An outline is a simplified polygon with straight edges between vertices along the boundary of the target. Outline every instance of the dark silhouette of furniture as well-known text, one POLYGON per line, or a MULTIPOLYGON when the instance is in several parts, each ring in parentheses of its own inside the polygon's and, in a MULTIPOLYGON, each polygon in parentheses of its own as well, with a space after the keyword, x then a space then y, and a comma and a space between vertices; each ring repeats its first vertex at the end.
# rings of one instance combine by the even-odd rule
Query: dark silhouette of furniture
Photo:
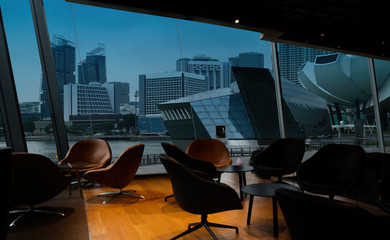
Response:
POLYGON ((112 200, 122 196, 131 196, 140 198, 144 199, 145 197, 141 195, 133 193, 136 191, 132 190, 124 191, 123 189, 133 180, 141 162, 143 154, 144 148, 144 144, 139 144, 128 148, 116 159, 114 163, 104 168, 96 169, 87 171, 84 175, 84 178, 91 182, 101 184, 113 188, 119 189, 119 192, 107 192, 99 194, 98 196, 111 196, 111 198, 105 200, 102 204, 105 204, 112 200))
POLYGON ((389 234, 384 222, 382 222, 380 217, 374 215, 356 205, 349 203, 327 198, 307 194, 300 192, 292 191, 285 189, 277 189, 276 194, 277 200, 285 219, 292 240, 326 240, 330 239, 335 240, 339 240, 352 239, 356 240, 379 239, 389 239, 389 234))
POLYGON ((265 183, 251 184, 244 187, 242 189, 243 192, 250 195, 250 199, 249 203, 247 221, 247 225, 250 225, 251 216, 254 196, 268 197, 272 197, 273 213, 273 215, 274 237, 278 237, 278 218, 277 205, 277 201, 275 193, 275 190, 281 188, 289 189, 295 191, 300 191, 300 189, 299 188, 292 185, 287 184, 283 183, 278 183, 274 182, 276 183, 265 183))
POLYGON ((207 221, 208 214, 216 213, 236 209, 244 209, 237 194, 234 189, 226 185, 205 179, 198 176, 186 168, 184 165, 167 155, 160 155, 160 159, 168 173, 171 180, 174 194, 177 202, 182 209, 187 212, 201 215, 201 222, 189 224, 188 230, 172 238, 172 239, 176 239, 188 234, 204 226, 214 239, 218 239, 209 227, 218 227, 235 229, 238 234, 238 228, 234 226, 225 225, 213 223, 207 221))
POLYGON ((262 175, 271 176, 275 176, 278 178, 278 182, 282 182, 282 176, 296 172, 297 168, 301 164, 303 156, 305 152, 305 144, 302 139, 292 138, 281 138, 273 142, 264 150, 257 153, 253 158, 253 163, 254 171, 262 175))
POLYGON ((310 158, 301 164, 297 172, 297 181, 302 190, 318 194, 329 195, 330 198, 348 191, 353 186, 360 175, 365 158, 365 152, 363 148, 357 145, 337 144, 329 144, 322 147, 310 158))
POLYGON ((390 213, 390 174, 388 173, 388 174, 383 176, 378 179, 377 184, 375 190, 377 199, 377 203, 380 208, 388 213, 390 213))
POLYGON ((242 187, 246 185, 246 172, 254 170, 252 166, 236 165, 229 165, 231 166, 227 166, 219 167, 218 166, 217 171, 221 173, 237 173, 239 177, 239 181, 240 197, 241 200, 244 200, 243 192, 241 191, 242 187))
MULTIPOLYGON (((180 149, 180 148, 173 144, 165 142, 162 142, 161 144, 166 154, 171 157, 175 159, 181 163, 187 168, 194 172, 196 174, 204 178, 209 179, 215 179, 220 180, 221 173, 217 171, 216 167, 213 164, 209 162, 193 158, 180 149)), ((175 195, 170 195, 164 198, 166 202, 168 198, 169 198, 174 196, 175 195)))
POLYGON ((220 174, 212 163, 189 156, 188 154, 175 145, 170 143, 162 142, 161 144, 166 154, 175 159, 181 163, 187 168, 191 169, 193 171, 197 171, 206 174, 212 178, 217 179, 220 177, 220 174))
POLYGON ((9 226, 14 226, 21 218, 27 214, 38 213, 43 213, 56 214, 64 217, 64 213, 53 211, 45 211, 33 208, 35 205, 46 202, 59 194, 70 184, 72 177, 69 175, 64 175, 52 161, 46 157, 38 154, 17 152, 12 154, 11 170, 10 175, 10 196, 9 200, 10 206, 27 205, 28 209, 10 211, 13 213, 23 213, 13 221, 9 226))
POLYGON ((2 165, 0 169, 0 183, 3 184, 2 187, 2 196, 0 199, 0 239, 7 239, 9 223, 9 200, 10 194, 9 190, 10 178, 11 154, 12 148, 0 148, 0 153, 1 165, 2 165))
POLYGON ((361 171, 360 175, 353 186, 346 192, 342 194, 343 197, 347 197, 362 202, 373 205, 378 205, 376 186, 378 186, 378 179, 381 178, 390 173, 390 154, 388 153, 370 152, 366 154, 366 158, 361 171))
POLYGON ((202 160, 207 161, 213 163, 217 167, 227 166, 232 164, 232 160, 229 155, 229 153, 224 143, 216 139, 198 139, 191 142, 187 148, 186 153, 192 157, 202 160))
POLYGON ((109 145, 105 140, 101 139, 87 139, 85 140, 81 140, 72 145, 72 146, 67 153, 64 159, 61 160, 57 163, 60 165, 66 165, 71 173, 76 175, 77 183, 76 181, 81 197, 82 195, 82 188, 86 185, 82 186, 81 182, 81 178, 85 172, 94 169, 98 169, 109 165, 112 158, 112 154, 111 149, 109 145))

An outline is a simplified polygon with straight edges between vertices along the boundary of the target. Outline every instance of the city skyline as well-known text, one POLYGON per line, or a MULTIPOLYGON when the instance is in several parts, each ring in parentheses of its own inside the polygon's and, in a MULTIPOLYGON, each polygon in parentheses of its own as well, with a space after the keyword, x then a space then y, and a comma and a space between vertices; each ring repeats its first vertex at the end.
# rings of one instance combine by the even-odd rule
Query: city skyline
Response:
MULTIPOLYGON (((270 42, 260 41, 260 33, 183 20, 179 20, 142 14, 81 5, 54 0, 55 1, 44 1, 50 37, 54 34, 62 35, 65 39, 77 43, 72 17, 72 6, 74 14, 79 46, 76 47, 76 63, 85 58, 86 54, 99 43, 106 44, 107 74, 107 82, 117 81, 130 83, 130 99, 134 100, 134 93, 138 88, 138 75, 145 74, 175 71, 176 60, 182 57, 192 58, 200 53, 227 63, 229 57, 233 57, 243 52, 259 52, 264 54, 265 68, 271 68, 270 42)), ((14 1, 0 1, 10 54, 17 91, 20 102, 39 101, 39 83, 41 76, 41 69, 34 29, 32 24, 30 6, 25 1, 18 0, 14 1)))

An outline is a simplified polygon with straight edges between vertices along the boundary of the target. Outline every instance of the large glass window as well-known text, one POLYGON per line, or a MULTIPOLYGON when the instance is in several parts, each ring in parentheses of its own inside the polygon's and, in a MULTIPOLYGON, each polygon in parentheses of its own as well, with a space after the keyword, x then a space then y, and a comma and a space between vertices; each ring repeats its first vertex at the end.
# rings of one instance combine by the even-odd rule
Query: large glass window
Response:
MULTIPOLYGON (((326 144, 331 143, 359 144, 368 151, 378 151, 378 142, 375 118, 372 101, 372 95, 368 64, 368 59, 363 57, 308 48, 290 45, 278 44, 280 73, 282 78, 282 88, 287 132, 287 136, 305 138, 312 148, 318 148, 326 144), (287 59, 294 59, 294 61, 287 61, 287 59)), ((386 81, 387 74, 379 74, 377 80, 380 86, 386 81)), ((381 72, 386 67, 381 65, 381 72)))
MULTIPOLYGON (((174 141, 164 120, 181 121, 176 126, 186 126, 178 132, 188 140, 192 138, 194 119, 208 117, 204 124, 211 133, 210 137, 215 137, 215 126, 225 125, 232 130, 231 138, 234 139, 253 134, 253 130, 248 126, 249 120, 243 121, 242 117, 245 112, 240 111, 233 123, 223 119, 238 110, 232 106, 236 103, 230 98, 213 102, 209 99, 201 107, 209 109, 201 111, 197 117, 192 108, 181 106, 169 109, 162 114, 156 105, 162 102, 179 101, 184 97, 189 97, 190 103, 195 102, 192 96, 210 90, 229 89, 235 80, 231 66, 242 66, 271 67, 271 61, 268 42, 259 41, 260 33, 182 20, 68 3, 58 0, 44 2, 47 21, 51 42, 64 117, 68 132, 69 145, 83 138, 102 138, 107 139, 113 151, 114 158, 129 146, 141 143, 146 144, 145 155, 163 153, 160 141, 174 141), (192 124, 188 129, 183 121, 192 124), (242 126, 239 131, 231 126, 242 126)), ((40 86, 40 109, 44 119, 48 119, 49 114, 45 105, 45 89, 40 86)), ((50 137, 49 131, 44 133, 45 137, 50 137)), ((50 125, 44 129, 50 130, 50 125)))
MULTIPOLYGON (((378 93, 379 103, 380 117, 382 126, 384 141, 385 152, 388 152, 390 145, 390 140, 389 136, 390 130, 390 106, 389 102, 390 92, 390 63, 389 61, 374 59, 374 67, 376 78, 378 93)), ((376 131, 376 122, 372 116, 371 116, 365 128, 365 132, 371 133, 376 131)), ((371 100, 369 107, 373 109, 373 104, 371 100)))
MULTIPOLYGON (((146 144, 145 155, 162 153, 160 142, 184 140, 188 142, 194 138, 218 136, 217 129, 226 129, 226 144, 233 140, 254 140, 245 142, 254 145, 271 142, 279 137, 279 131, 274 80, 271 61, 270 43, 259 40, 260 33, 183 20, 74 4, 58 0, 44 2, 62 109, 68 133, 69 145, 86 138, 103 138, 108 140, 113 151, 114 158, 129 146, 141 143, 146 144)), ((280 73, 282 77, 283 101, 285 113, 287 136, 311 139, 312 146, 319 147, 327 143, 357 143, 370 150, 376 150, 378 145, 367 59, 361 57, 283 44, 278 44, 280 73)), ((56 161, 56 149, 47 101, 47 93, 43 83, 42 74, 29 4, 18 1, 2 1, 1 5, 24 126, 29 151, 44 154, 56 161)), ((375 60, 382 121, 386 136, 388 130, 387 85, 387 62, 375 60)), ((184 149, 186 145, 177 144, 184 149)))
POLYGON ((1 113, 0 116, 0 147, 5 147, 7 146, 5 140, 4 131, 3 124, 1 116, 1 113))
MULTIPOLYGON (((56 149, 55 144, 48 145, 43 142, 41 134, 45 129, 44 125, 51 124, 40 117, 39 98, 40 90, 39 86, 41 81, 42 73, 32 18, 31 13, 31 9, 28 1, 1 1, 0 3, 7 40, 12 68, 19 102, 21 115, 25 134, 26 134, 28 151, 34 153, 41 153, 48 156, 54 160, 56 157, 56 149)), ((5 145, 3 135, 0 139, 0 145, 5 145)))

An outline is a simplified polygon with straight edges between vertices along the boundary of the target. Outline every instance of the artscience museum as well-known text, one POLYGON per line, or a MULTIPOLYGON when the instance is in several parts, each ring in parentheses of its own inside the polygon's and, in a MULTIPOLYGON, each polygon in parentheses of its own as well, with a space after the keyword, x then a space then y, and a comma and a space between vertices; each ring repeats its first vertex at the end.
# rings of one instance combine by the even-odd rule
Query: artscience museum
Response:
MULTIPOLYGON (((362 115, 365 124, 374 124, 372 94, 370 82, 368 59, 363 57, 352 55, 347 55, 339 53, 317 56, 315 62, 308 62, 301 67, 298 73, 298 77, 299 81, 304 88, 326 100, 330 110, 334 109, 336 111, 338 118, 343 114, 349 115, 350 123, 353 123, 354 119, 360 119, 362 115)), ((380 104, 381 116, 383 122, 384 128, 388 127, 387 119, 390 103, 390 63, 386 61, 375 59, 374 63, 377 85, 378 96, 380 104)), ((343 119, 336 119, 339 121, 331 123, 337 125, 343 119)))

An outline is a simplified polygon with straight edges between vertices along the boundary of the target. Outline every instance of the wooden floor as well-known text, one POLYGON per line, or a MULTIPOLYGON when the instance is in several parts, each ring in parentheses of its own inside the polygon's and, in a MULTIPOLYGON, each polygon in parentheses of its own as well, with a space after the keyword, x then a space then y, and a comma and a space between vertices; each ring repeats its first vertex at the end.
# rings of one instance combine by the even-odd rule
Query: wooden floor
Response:
MULTIPOLYGON (((144 195, 146 199, 137 199, 129 197, 125 197, 119 198, 105 205, 101 204, 104 198, 95 196, 98 194, 106 191, 112 191, 112 189, 97 185, 95 187, 84 189, 84 197, 90 236, 91 240, 141 239, 150 240, 156 240, 169 239, 186 230, 189 223, 200 222, 200 216, 191 214, 185 212, 179 207, 174 198, 169 198, 167 203, 164 200, 165 196, 170 195, 172 191, 170 180, 167 175, 152 175, 150 176, 137 176, 129 185, 125 190, 135 190, 140 194, 144 195)), ((271 198, 255 197, 252 214, 251 225, 246 225, 249 197, 242 202, 245 209, 224 212, 209 215, 208 221, 224 224, 237 226, 239 229, 239 234, 235 234, 235 230, 227 229, 211 228, 217 237, 222 240, 235 239, 274 239, 273 233, 272 204, 271 198)), ((284 240, 291 239, 280 209, 279 210, 279 236, 277 239, 284 240)), ((223 173, 221 182, 226 183, 238 191, 238 175, 231 173, 223 173)), ((206 229, 202 228, 180 239, 212 239, 206 229)), ((247 179, 247 184, 271 181, 269 180, 264 180, 252 173, 246 173, 247 179)))

